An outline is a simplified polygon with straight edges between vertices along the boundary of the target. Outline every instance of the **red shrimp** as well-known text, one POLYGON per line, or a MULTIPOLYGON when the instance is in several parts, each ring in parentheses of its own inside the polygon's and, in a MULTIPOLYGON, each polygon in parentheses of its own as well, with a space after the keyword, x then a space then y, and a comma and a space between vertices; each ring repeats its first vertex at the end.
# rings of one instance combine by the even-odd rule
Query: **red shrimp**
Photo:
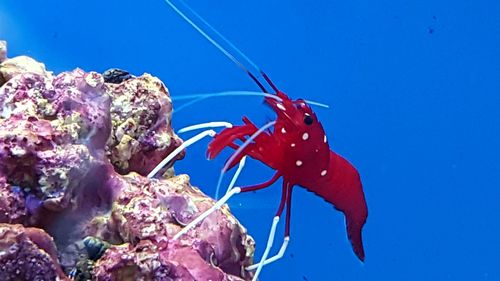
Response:
MULTIPOLYGON (((241 192, 250 191, 264 188, 275 182, 279 177, 283 178, 284 191, 290 196, 283 196, 279 212, 281 212, 285 204, 288 206, 287 211, 285 236, 289 236, 290 226, 291 191, 293 186, 298 185, 320 196, 344 214, 346 218, 347 232, 355 253, 362 262, 365 256, 362 240, 362 228, 366 221, 367 215, 367 207, 359 174, 354 166, 341 156, 330 149, 323 127, 310 107, 303 99, 292 100, 280 90, 276 94, 282 101, 268 97, 264 100, 277 114, 273 132, 265 132, 261 134, 227 165, 232 168, 245 154, 259 161, 277 171, 272 180, 262 185, 248 188, 242 188, 241 192)), ((208 147, 208 156, 212 159, 218 155, 224 147, 238 148, 235 141, 242 140, 255 133, 258 129, 248 118, 243 117, 244 125, 227 128, 217 134, 208 147)))
MULTIPOLYGON (((186 142, 178 151, 207 135, 215 137, 208 146, 207 154, 210 159, 215 158, 224 148, 229 147, 236 150, 228 160, 222 171, 217 190, 220 185, 223 174, 247 156, 260 161, 276 171, 273 177, 266 182, 250 186, 230 188, 226 194, 215 205, 195 219, 175 235, 173 239, 177 239, 226 202, 232 196, 239 193, 263 189, 275 183, 279 178, 283 178, 281 201, 272 225, 267 246, 260 263, 247 267, 247 270, 257 269, 252 280, 256 280, 263 265, 270 263, 282 257, 289 241, 292 188, 297 185, 320 196, 345 215, 348 238, 351 242, 354 252, 362 262, 365 258, 362 237, 362 229, 366 221, 368 213, 360 176, 355 167, 344 158, 330 149, 323 127, 309 105, 314 103, 302 99, 292 100, 275 86, 265 73, 240 50, 181 0, 177 1, 229 47, 254 68, 273 90, 276 94, 268 94, 266 88, 252 72, 231 53, 194 22, 170 0, 164 0, 171 8, 221 52, 249 75, 262 91, 266 102, 277 114, 276 120, 259 129, 248 118, 243 117, 244 124, 239 126, 230 126, 217 134, 211 130, 204 131, 186 142), (276 226, 285 207, 286 211, 285 239, 279 253, 272 258, 266 259, 273 242, 276 226), (265 129, 274 126, 273 130, 265 129), (237 143, 243 141, 242 145, 237 143)), ((169 156, 157 166, 161 167, 173 157, 169 156)), ((197 128, 210 127, 200 124, 193 127, 197 128)), ((208 95, 204 97, 220 96, 218 95, 208 95)), ((154 175, 157 169, 149 174, 154 175)))

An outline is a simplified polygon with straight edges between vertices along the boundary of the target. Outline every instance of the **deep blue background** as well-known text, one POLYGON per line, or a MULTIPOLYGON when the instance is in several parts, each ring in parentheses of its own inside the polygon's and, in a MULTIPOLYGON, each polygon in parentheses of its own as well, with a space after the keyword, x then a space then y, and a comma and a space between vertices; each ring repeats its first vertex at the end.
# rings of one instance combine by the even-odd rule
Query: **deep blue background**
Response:
MULTIPOLYGON (((301 97, 328 103, 333 108, 316 110, 327 132, 332 148, 350 159, 358 168, 362 176, 370 212, 364 235, 367 258, 364 265, 356 260, 345 237, 343 217, 321 199, 299 188, 295 188, 292 227, 292 241, 285 259, 264 268, 262 280, 500 280, 500 121, 499 115, 500 47, 500 1, 402 1, 331 0, 327 1, 189 1, 193 7, 267 71, 281 89, 294 98, 301 97)), ((56 72, 80 67, 86 70, 102 71, 110 67, 120 67, 137 74, 148 72, 160 77, 175 95, 232 90, 257 90, 250 80, 236 67, 203 39, 160 0, 138 1, 39 1, 1 0, 0 5, 0 37, 9 41, 9 55, 26 54, 35 57, 56 72)), ((260 124, 275 116, 256 98, 228 98, 207 101, 173 116, 175 127, 213 120, 228 120, 237 124, 243 114, 260 124)), ((279 197, 280 185, 264 191, 235 198, 231 203, 234 211, 256 239, 260 256, 279 197)), ((195 184, 212 194, 225 154, 211 162, 204 160, 207 140, 189 149, 186 159, 177 165, 177 172, 189 172, 195 184)), ((239 184, 249 184, 264 180, 273 172, 258 163, 251 163, 239 184)))

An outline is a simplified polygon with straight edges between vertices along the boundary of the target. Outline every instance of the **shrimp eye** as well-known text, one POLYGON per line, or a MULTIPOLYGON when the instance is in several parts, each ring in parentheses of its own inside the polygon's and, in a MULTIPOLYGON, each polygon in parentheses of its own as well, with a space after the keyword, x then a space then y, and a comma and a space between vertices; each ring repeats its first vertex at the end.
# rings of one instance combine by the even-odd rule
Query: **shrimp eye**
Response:
POLYGON ((312 125, 314 121, 312 117, 309 115, 305 115, 304 119, 304 123, 307 125, 312 125))

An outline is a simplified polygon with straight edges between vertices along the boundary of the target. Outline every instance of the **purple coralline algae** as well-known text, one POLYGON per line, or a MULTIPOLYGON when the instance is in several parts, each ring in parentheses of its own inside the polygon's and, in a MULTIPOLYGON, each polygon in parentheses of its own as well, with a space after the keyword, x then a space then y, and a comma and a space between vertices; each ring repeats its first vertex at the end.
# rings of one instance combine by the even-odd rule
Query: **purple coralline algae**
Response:
POLYGON ((185 225, 216 203, 191 184, 187 175, 172 175, 172 163, 183 158, 183 152, 161 171, 165 175, 150 179, 145 177, 159 162, 183 143, 171 127, 172 105, 168 90, 160 80, 148 74, 136 77, 124 71, 114 69, 102 74, 77 69, 55 75, 45 69, 44 65, 28 57, 7 58, 5 41, 0 42, 0 280, 156 280, 251 280, 252 274, 244 269, 253 262, 254 241, 225 206, 208 216, 204 221, 176 241, 172 238, 185 225))
MULTIPOLYGON (((188 222, 212 206, 216 202, 206 196, 198 189, 190 185, 188 175, 182 175, 160 180, 149 180, 137 174, 132 173, 124 177, 120 177, 122 190, 112 207, 111 213, 97 217, 89 224, 90 228, 86 233, 116 243, 130 243, 132 248, 142 241, 151 241, 162 253, 163 257, 159 263, 169 263, 169 268, 181 267, 195 277, 194 280, 204 280, 199 276, 213 276, 212 280, 228 280, 224 273, 229 273, 234 276, 249 277, 243 268, 250 265, 255 243, 246 233, 246 231, 229 212, 226 206, 222 208, 209 216, 196 228, 188 233, 177 242, 170 239, 188 222), (197 258, 185 258, 181 255, 175 254, 179 251, 191 255, 197 252, 197 258)), ((114 260, 109 262, 124 265, 133 262, 134 256, 132 260, 120 261, 114 260)), ((107 261, 98 264, 97 268, 109 265, 107 261)), ((122 248, 111 248, 110 251, 121 251, 122 248)), ((148 245, 147 249, 153 251, 148 245)), ((153 273, 148 271, 146 275, 153 273)))
MULTIPOLYGON (((172 111, 171 100, 167 89, 159 79, 145 73, 143 76, 126 79, 120 83, 107 83, 107 93, 111 96, 112 100, 110 111, 113 128, 106 151, 111 161, 118 172, 124 174, 133 171, 146 175, 166 156, 183 142, 174 134, 170 123, 172 111)), ((181 159, 185 155, 181 154, 176 159, 181 159)))
POLYGON ((233 275, 228 275, 210 263, 203 259, 197 251, 189 247, 180 247, 172 249, 162 247, 148 240, 143 240, 135 245, 125 244, 114 246, 107 250, 104 256, 97 263, 95 269, 95 274, 96 280, 108 281, 109 280, 122 280, 126 281, 145 280, 181 280, 185 281, 208 280, 233 281, 245 280, 233 275))
POLYGON ((47 233, 40 229, 36 228, 27 228, 21 225, 15 224, 0 224, 0 280, 5 281, 29 281, 60 280, 67 280, 57 260, 57 252, 56 247, 52 239, 47 233))
POLYGON ((0 176, 0 222, 11 223, 21 223, 26 220, 28 211, 26 207, 26 199, 18 186, 13 186, 8 183, 5 176, 0 176))

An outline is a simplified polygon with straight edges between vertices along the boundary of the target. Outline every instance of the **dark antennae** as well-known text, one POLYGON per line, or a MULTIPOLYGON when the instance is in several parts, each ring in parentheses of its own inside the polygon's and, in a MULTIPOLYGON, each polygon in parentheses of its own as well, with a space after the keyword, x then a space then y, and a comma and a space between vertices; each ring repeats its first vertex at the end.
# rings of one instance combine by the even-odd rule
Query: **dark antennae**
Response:
POLYGON ((264 73, 261 69, 260 72, 262 76, 263 76, 266 81, 272 88, 277 94, 279 91, 278 89, 267 75, 268 74, 264 73))
POLYGON ((252 80, 256 83, 263 93, 267 93, 268 92, 267 90, 260 82, 250 71, 246 70, 246 73, 250 76, 252 80))

